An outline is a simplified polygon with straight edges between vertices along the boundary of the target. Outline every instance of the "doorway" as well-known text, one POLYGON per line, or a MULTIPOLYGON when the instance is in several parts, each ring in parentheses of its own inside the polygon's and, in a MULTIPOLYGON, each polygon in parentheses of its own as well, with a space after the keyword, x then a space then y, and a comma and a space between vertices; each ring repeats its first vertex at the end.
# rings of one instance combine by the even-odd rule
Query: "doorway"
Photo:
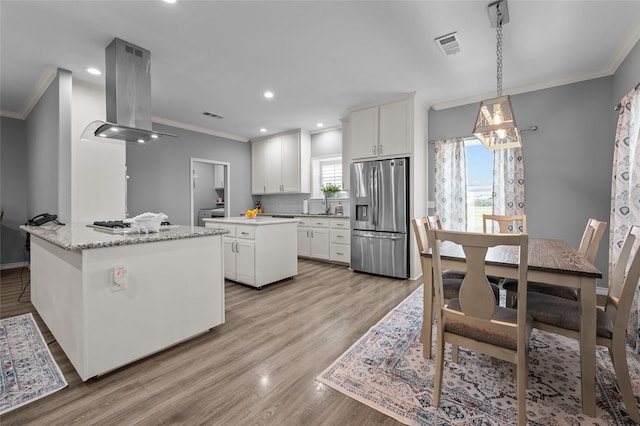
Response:
POLYGON ((196 158, 191 158, 189 171, 191 184, 190 187, 191 211, 191 226, 205 226, 201 218, 208 217, 229 217, 230 205, 230 182, 229 178, 230 174, 230 163, 212 160, 196 158))

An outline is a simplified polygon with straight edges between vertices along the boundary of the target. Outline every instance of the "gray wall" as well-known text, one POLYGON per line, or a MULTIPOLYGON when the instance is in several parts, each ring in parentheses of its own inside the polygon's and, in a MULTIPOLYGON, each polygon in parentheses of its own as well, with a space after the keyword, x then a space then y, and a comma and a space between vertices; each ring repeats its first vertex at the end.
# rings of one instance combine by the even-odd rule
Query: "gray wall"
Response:
MULTIPOLYGON (((629 92, 633 88, 640 83, 640 40, 627 56, 621 65, 619 66, 614 75, 613 86, 613 92, 611 101, 613 105, 618 104, 623 96, 629 92)), ((614 125, 617 121, 617 117, 616 115, 614 125)))
POLYGON ((0 230, 0 264, 4 266, 20 266, 11 264, 21 263, 25 260, 23 251, 26 234, 18 229, 20 225, 24 224, 28 218, 27 209, 27 155, 26 126, 23 120, 0 117, 0 203, 5 208, 0 230))
MULTIPOLYGON (((536 132, 528 131, 522 133, 525 173, 525 209, 529 234, 536 237, 565 239, 577 248, 589 217, 609 222, 610 189, 613 152, 612 106, 611 101, 613 77, 606 77, 513 96, 512 102, 519 128, 526 128, 536 124, 539 128, 536 132)), ((429 110, 429 140, 460 136, 470 136, 478 109, 477 103, 439 111, 429 110)), ((607 243, 603 240, 595 264, 606 276, 601 285, 605 285, 608 259, 607 243)), ((429 145, 429 182, 433 182, 433 145, 429 145)), ((429 188, 430 199, 432 199, 433 188, 429 188)))
POLYGON ((230 216, 237 216, 253 205, 251 194, 251 152, 249 144, 177 128, 154 124, 153 129, 169 133, 179 136, 175 138, 163 138, 151 146, 143 148, 127 146, 128 196, 128 211, 130 217, 146 212, 163 213, 167 214, 171 224, 190 225, 190 187, 191 183, 190 168, 190 158, 196 158, 230 163, 230 180, 227 192, 227 198, 230 202, 230 216))

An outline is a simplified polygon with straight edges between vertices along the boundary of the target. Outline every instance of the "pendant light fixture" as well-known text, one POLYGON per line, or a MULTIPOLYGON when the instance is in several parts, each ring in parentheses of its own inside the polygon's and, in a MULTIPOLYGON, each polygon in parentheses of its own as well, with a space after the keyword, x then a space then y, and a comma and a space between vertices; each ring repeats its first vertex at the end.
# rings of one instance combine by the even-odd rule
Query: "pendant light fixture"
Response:
POLYGON ((493 150, 521 147, 521 140, 513 112, 509 95, 502 96, 502 25, 509 22, 508 11, 506 0, 498 0, 488 5, 491 24, 497 28, 497 97, 481 101, 473 133, 488 149, 493 150))

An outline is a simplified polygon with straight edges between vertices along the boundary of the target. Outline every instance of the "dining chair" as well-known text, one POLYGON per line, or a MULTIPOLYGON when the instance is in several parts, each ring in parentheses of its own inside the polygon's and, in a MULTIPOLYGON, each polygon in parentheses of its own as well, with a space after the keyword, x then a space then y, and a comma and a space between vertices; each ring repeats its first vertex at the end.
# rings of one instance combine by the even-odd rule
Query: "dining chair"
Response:
MULTIPOLYGON (((630 229, 626 237, 609 281, 609 286, 605 306, 597 308, 596 324, 592 324, 596 329, 596 344, 607 347, 614 367, 625 406, 630 417, 635 423, 640 423, 640 415, 630 380, 626 356, 626 336, 631 307, 640 278, 640 226, 634 225, 630 229)), ((527 310, 534 321, 533 326, 536 328, 580 340, 580 302, 542 293, 527 292, 527 310)), ((518 307, 522 302, 518 301, 518 307)))
MULTIPOLYGON (((590 263, 594 262, 598 249, 606 228, 607 223, 590 218, 587 224, 578 249, 579 254, 586 258, 590 263)), ((543 293, 572 300, 578 300, 578 291, 573 288, 554 285, 538 282, 529 282, 527 286, 529 292, 543 293)), ((507 302, 509 306, 513 305, 516 290, 518 285, 517 280, 506 278, 503 283, 503 288, 507 293, 507 302)))
POLYGON ((499 228, 500 233, 527 233, 526 222, 526 215, 505 215, 483 214, 483 233, 492 232, 490 229, 488 232, 488 225, 497 223, 499 228))
MULTIPOLYGON (((526 303, 521 304, 517 310, 496 305, 495 296, 486 277, 485 258, 490 247, 505 245, 519 248, 518 278, 521 283, 518 294, 526 301, 526 281, 528 261, 528 234, 494 234, 431 230, 430 237, 432 244, 437 331, 436 356, 436 368, 432 406, 439 406, 443 379, 445 343, 450 343, 453 348, 460 346, 515 364, 517 389, 518 425, 526 425, 526 392, 528 377, 528 352, 533 320, 526 312, 526 303), (464 251, 466 259, 466 275, 459 292, 459 298, 455 298, 446 303, 443 294, 442 263, 440 255, 440 245, 446 242, 460 245, 464 251)), ((457 355, 452 352, 452 361, 457 364, 457 355)))

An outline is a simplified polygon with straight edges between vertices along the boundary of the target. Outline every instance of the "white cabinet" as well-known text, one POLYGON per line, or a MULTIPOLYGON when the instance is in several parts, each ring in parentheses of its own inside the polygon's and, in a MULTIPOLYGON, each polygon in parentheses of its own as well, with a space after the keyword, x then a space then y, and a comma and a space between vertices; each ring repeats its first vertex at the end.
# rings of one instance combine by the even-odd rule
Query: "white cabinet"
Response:
POLYGON ((262 139, 252 140, 252 194, 305 193, 310 192, 310 136, 307 131, 301 129, 294 131, 270 136, 262 139))
POLYGON ((300 221, 298 224, 298 256, 344 263, 350 263, 350 225, 349 218, 336 218, 300 217, 296 216, 300 221))
POLYGON ((224 276, 228 279, 259 288, 267 284, 297 275, 296 220, 270 220, 263 218, 253 220, 244 218, 240 219, 227 218, 225 219, 205 219, 205 226, 225 229, 230 232, 223 237, 224 253, 224 276))
POLYGON ((304 257, 309 257, 318 259, 329 260, 329 218, 312 218, 302 218, 298 224, 298 255, 304 257))
POLYGON ((330 260, 335 262, 350 263, 350 223, 348 218, 330 218, 330 260))
POLYGON ((401 156, 407 156, 411 154, 414 142, 414 95, 402 99, 386 102, 378 105, 352 111, 350 115, 350 159, 358 159, 401 156))

